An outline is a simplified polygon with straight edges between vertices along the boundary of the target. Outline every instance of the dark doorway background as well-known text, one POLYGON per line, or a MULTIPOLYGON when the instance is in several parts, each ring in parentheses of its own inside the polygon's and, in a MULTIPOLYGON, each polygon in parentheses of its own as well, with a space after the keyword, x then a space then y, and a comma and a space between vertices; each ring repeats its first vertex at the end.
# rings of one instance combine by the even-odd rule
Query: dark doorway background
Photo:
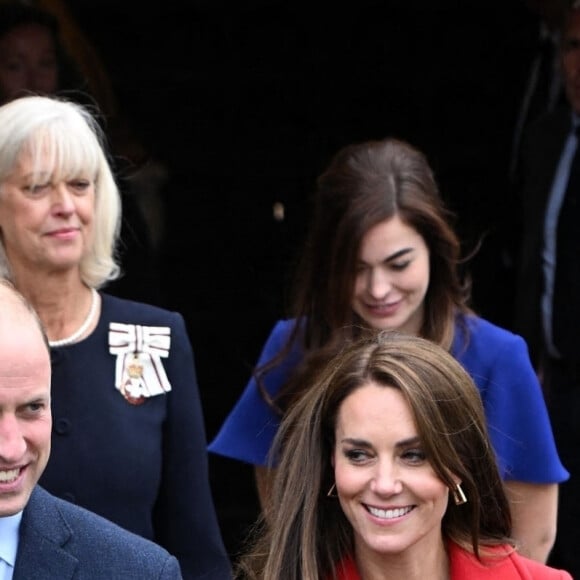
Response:
MULTIPOLYGON (((489 234, 472 265, 475 308, 493 321, 509 326, 511 307, 511 271, 503 256, 503 233, 511 211, 507 172, 511 135, 536 33, 536 21, 521 1, 361 1, 345 3, 285 2, 273 0, 137 2, 133 0, 69 0, 70 8, 104 60, 124 112, 139 135, 170 170, 170 181, 163 193, 167 211, 163 261, 165 306, 180 311, 186 319, 194 347, 208 435, 210 439, 243 389, 262 344, 276 318, 282 316, 288 271, 300 243, 308 213, 308 197, 318 174, 338 148, 350 142, 393 135, 407 140, 425 150, 433 165, 444 196, 458 217, 457 227, 468 249, 482 234, 489 234), (285 220, 273 218, 273 205, 278 202, 285 206, 285 220)), ((233 555, 257 510, 250 467, 210 456, 212 484, 225 541, 233 555)))

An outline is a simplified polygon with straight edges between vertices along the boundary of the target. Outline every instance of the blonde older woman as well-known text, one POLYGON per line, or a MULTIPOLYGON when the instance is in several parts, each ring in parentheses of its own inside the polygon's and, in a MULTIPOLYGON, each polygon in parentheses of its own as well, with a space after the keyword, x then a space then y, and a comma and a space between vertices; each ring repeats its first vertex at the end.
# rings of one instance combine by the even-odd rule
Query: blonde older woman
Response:
POLYGON ((100 289, 121 274, 116 255, 122 204, 96 121, 88 111, 73 103, 50 97, 31 96, 15 99, 0 108, 0 270, 34 306, 48 334, 53 358, 52 387, 53 429, 51 458, 40 483, 53 494, 83 506, 140 535, 155 540, 178 558, 185 578, 228 578, 230 568, 219 530, 209 486, 204 425, 191 346, 181 314, 108 295, 100 289))

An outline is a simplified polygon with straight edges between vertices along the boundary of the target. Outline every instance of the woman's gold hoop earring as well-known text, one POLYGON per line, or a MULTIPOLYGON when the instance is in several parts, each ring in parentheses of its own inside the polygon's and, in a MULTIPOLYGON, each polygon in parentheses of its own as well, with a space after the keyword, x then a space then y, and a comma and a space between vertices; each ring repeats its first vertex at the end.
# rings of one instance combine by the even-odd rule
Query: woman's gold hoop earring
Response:
POLYGON ((452 491, 453 498, 456 506, 457 505, 458 506, 467 503, 467 499, 464 492, 463 491, 460 483, 457 483, 455 487, 452 491))
POLYGON ((331 498, 335 498, 339 496, 338 495, 336 492, 336 485, 334 482, 331 487, 327 493, 327 497, 331 498))

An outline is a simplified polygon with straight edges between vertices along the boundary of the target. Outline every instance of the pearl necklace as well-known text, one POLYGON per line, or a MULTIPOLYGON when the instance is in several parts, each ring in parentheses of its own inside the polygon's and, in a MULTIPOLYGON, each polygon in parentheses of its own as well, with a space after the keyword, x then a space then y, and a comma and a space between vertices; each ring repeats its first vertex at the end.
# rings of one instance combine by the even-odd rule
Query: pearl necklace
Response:
POLYGON ((91 293, 92 299, 90 309, 86 318, 80 327, 71 335, 65 338, 53 341, 49 341, 49 347, 59 347, 68 345, 77 342, 86 332, 92 322, 97 310, 98 298, 98 292, 93 288, 91 288, 91 293))

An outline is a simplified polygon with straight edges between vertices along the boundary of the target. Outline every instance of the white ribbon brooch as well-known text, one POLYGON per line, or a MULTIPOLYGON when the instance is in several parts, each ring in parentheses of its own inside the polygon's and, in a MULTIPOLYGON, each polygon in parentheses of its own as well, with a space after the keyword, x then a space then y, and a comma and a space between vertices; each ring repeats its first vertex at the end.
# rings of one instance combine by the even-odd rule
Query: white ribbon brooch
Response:
POLYGON ((170 340, 170 328, 127 324, 111 322, 109 326, 109 349, 110 353, 117 356, 116 367, 115 385, 128 402, 135 404, 141 404, 149 397, 169 392, 171 387, 161 360, 169 356, 170 340))

